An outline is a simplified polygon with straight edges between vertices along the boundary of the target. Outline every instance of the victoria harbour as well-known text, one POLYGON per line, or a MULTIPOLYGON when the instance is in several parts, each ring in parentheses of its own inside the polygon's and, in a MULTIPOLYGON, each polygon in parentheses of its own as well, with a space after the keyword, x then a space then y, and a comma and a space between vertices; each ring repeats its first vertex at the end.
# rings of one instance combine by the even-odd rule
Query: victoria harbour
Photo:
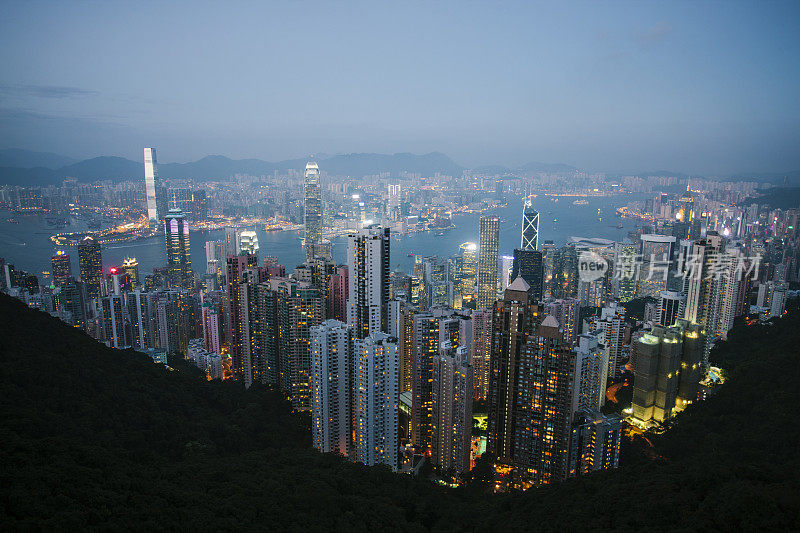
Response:
MULTIPOLYGON (((618 194, 614 195, 589 197, 587 205, 575 205, 571 197, 554 198, 542 196, 534 200, 534 206, 540 210, 540 241, 551 240, 560 247, 572 236, 589 236, 621 241, 638 228, 636 220, 615 217, 616 207, 645 196, 641 194, 618 194)), ((453 228, 440 232, 432 230, 394 236, 391 246, 391 268, 410 274, 414 255, 431 256, 455 255, 461 242, 478 242, 478 222, 481 215, 488 214, 497 215, 501 217, 499 255, 509 255, 519 244, 523 199, 510 197, 505 205, 482 213, 453 214, 453 228)), ((8 222, 14 213, 0 209, 0 248, 18 267, 35 272, 50 272, 50 256, 60 249, 69 252, 70 247, 56 248, 49 238, 55 231, 47 227, 43 217, 35 215, 16 216, 17 223, 8 222)), ((102 247, 102 257, 105 268, 118 266, 128 257, 136 258, 143 273, 165 263, 164 237, 156 236, 102 247)), ((260 227, 253 227, 258 235, 261 257, 276 257, 290 269, 304 261, 301 243, 301 236, 298 231, 265 231, 260 227)), ((193 265, 205 265, 205 241, 224 239, 224 230, 191 231, 191 260, 193 265)), ((332 240, 334 259, 341 264, 346 260, 346 238, 339 237, 332 240)), ((70 231, 86 230, 86 224, 72 216, 70 231)), ((77 270, 77 254, 72 254, 73 268, 77 270)))

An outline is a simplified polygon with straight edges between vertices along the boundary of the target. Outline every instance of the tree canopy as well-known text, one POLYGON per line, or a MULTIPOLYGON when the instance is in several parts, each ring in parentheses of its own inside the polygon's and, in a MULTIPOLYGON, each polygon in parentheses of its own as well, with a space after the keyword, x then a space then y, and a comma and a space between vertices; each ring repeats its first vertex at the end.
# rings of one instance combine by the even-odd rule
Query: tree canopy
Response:
POLYGON ((450 489, 379 467, 366 467, 312 450, 306 418, 292 413, 290 404, 280 393, 257 385, 245 390, 236 382, 207 381, 189 365, 175 364, 172 371, 135 352, 110 349, 55 319, 0 294, 0 484, 0 526, 4 529, 125 529, 438 530, 699 529, 791 529, 800 524, 798 428, 793 416, 800 401, 800 361, 798 354, 800 320, 796 311, 772 325, 736 326, 727 342, 715 349, 712 357, 729 371, 728 381, 714 396, 686 410, 665 434, 624 445, 621 468, 523 493, 498 495, 487 493, 485 464, 464 488, 450 489))

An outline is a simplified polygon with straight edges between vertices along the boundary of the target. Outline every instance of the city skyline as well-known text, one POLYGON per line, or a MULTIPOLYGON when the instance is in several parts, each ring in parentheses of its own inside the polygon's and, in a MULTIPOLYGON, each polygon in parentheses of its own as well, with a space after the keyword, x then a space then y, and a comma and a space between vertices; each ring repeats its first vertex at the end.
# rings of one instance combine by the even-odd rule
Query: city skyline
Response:
POLYGON ((800 271, 800 40, 795 31, 800 4, 630 1, 550 3, 322 3, 74 3, 46 2, 6 5, 0 28, 0 224, 0 422, 1 486, 0 529, 242 529, 376 531, 613 530, 793 530, 800 512, 794 451, 798 433, 792 406, 799 403, 800 271), (79 161, 61 154, 111 154, 79 161))

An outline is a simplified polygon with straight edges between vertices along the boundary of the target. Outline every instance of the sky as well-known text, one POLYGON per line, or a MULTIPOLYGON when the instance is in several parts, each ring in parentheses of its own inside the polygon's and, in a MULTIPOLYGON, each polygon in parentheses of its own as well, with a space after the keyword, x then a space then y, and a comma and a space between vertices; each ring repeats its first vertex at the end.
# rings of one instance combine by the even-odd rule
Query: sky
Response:
POLYGON ((708 175, 747 172, 778 172, 800 170, 800 2, 679 2, 341 2, 21 2, 3 1, 0 29, 0 147, 54 152, 77 158, 112 154, 140 160, 143 146, 157 146, 160 162, 187 162, 209 154, 279 160, 321 153, 442 151, 464 166, 517 165, 532 161, 569 164, 595 171, 667 170, 708 175))

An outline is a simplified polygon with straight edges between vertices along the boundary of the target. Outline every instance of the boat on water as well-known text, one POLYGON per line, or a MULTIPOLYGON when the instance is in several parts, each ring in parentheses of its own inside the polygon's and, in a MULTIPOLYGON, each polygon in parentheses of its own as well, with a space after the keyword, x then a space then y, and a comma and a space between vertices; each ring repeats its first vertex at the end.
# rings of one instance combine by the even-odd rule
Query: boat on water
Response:
POLYGON ((583 199, 578 199, 574 201, 573 200, 573 205, 588 205, 589 202, 587 200, 583 199))
POLYGON ((620 223, 616 226, 618 230, 619 229, 622 229, 623 227, 624 226, 620 223))

